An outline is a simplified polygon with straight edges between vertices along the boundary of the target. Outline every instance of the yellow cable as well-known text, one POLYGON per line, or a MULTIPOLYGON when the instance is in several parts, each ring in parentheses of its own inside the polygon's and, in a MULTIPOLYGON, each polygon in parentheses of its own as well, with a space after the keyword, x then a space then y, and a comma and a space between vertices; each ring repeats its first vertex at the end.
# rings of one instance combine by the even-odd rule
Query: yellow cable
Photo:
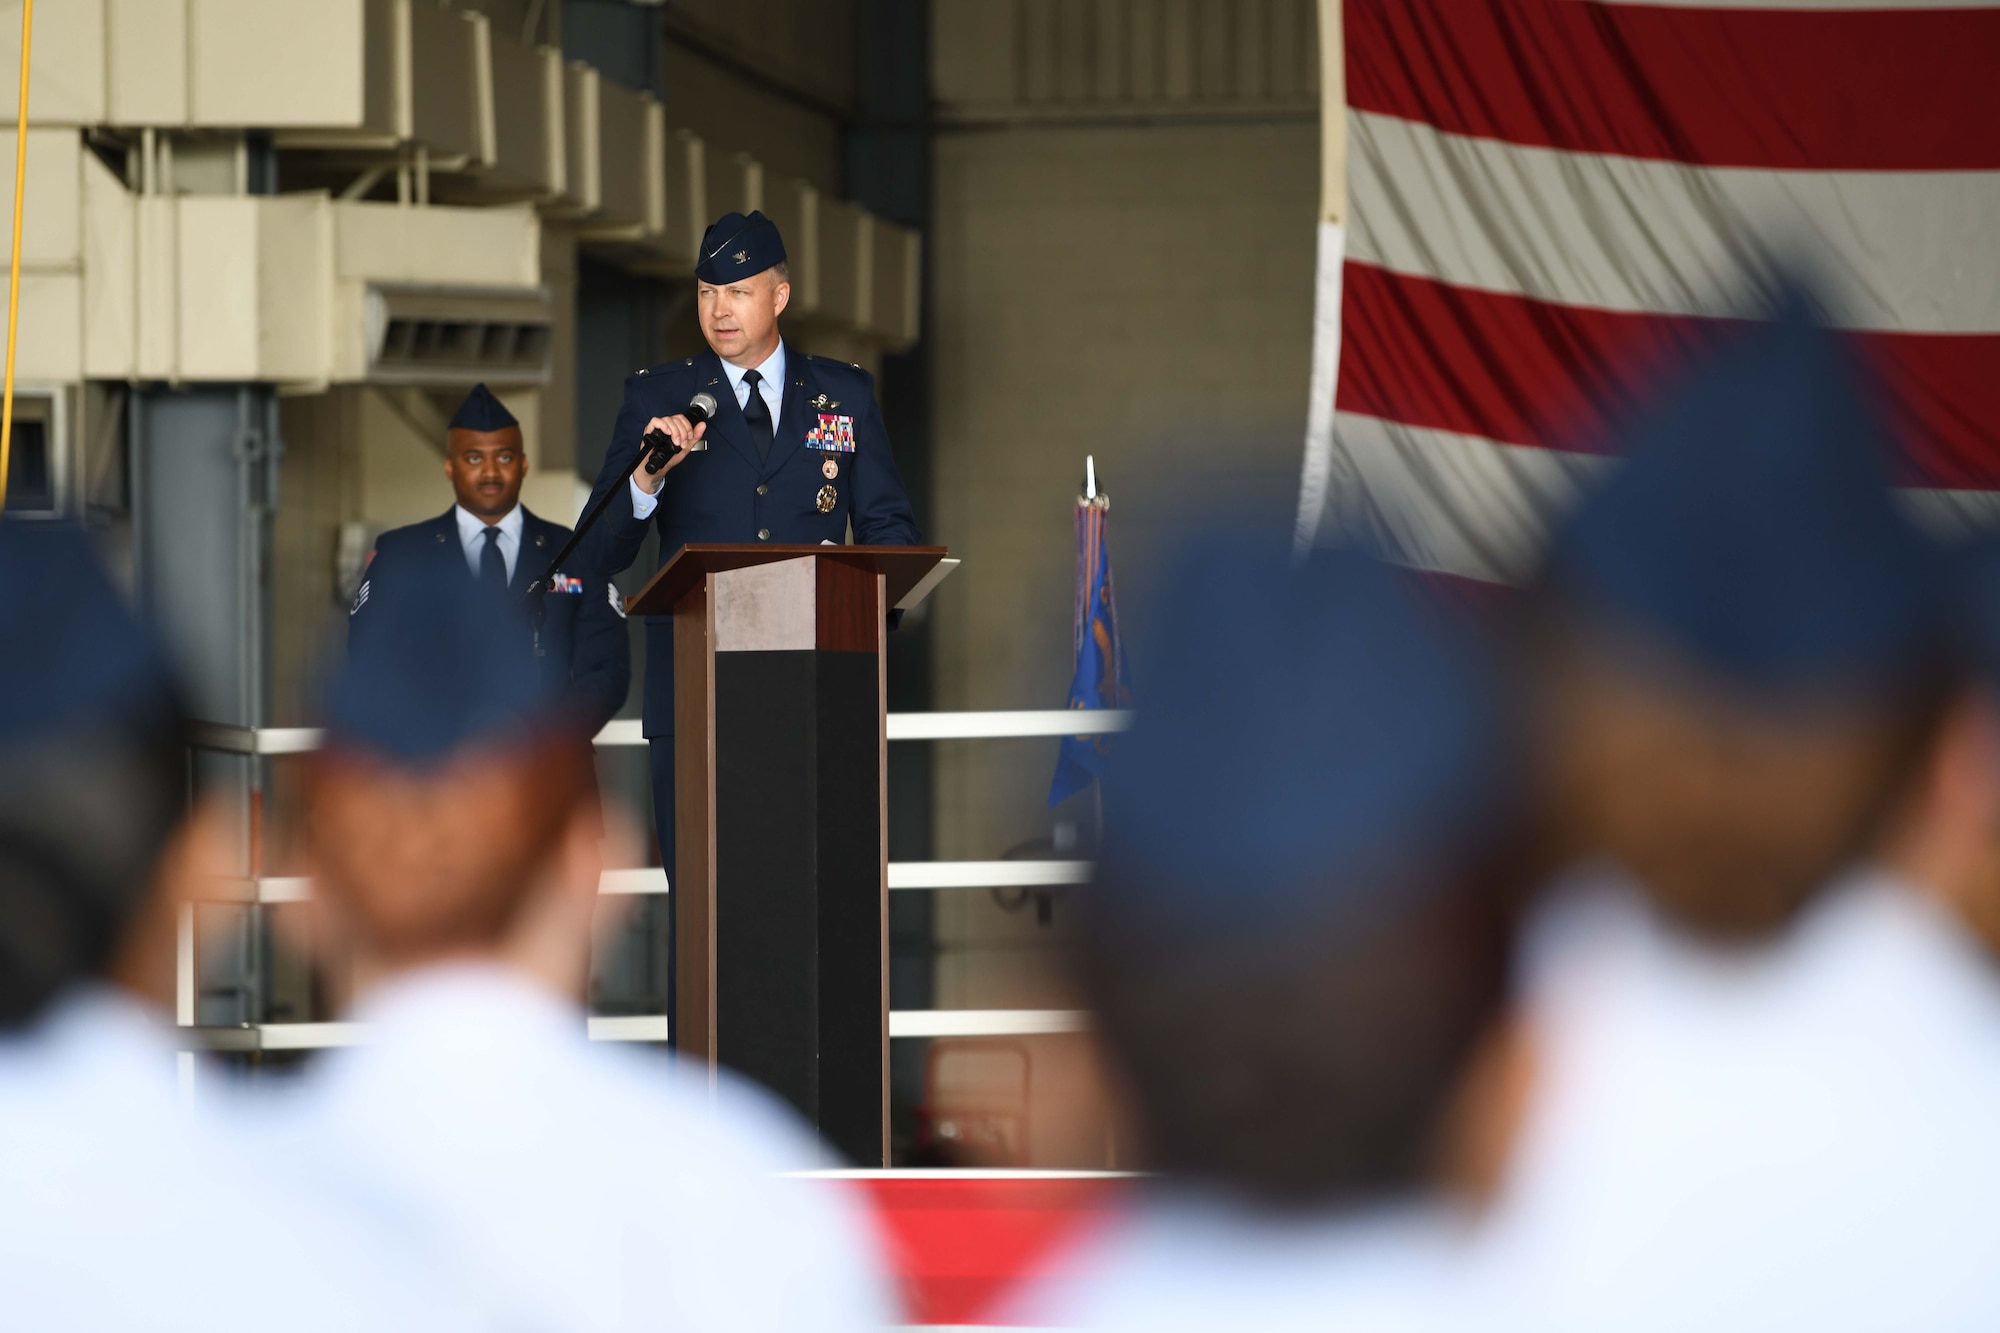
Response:
POLYGON ((23 0, 19 111, 16 142, 16 160, 4 392, 4 399, 0 399, 0 511, 4 511, 10 466, 19 299, 21 240, 25 178, 26 133, 29 107, 29 71, 33 0, 23 0))

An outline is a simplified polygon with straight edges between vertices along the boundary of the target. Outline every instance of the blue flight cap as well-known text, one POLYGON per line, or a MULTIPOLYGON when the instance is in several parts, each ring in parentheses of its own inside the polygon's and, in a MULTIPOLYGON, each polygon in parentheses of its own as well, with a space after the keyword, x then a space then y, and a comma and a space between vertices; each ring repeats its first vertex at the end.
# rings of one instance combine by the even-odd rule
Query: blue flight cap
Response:
POLYGON ((63 988, 106 967, 153 882, 160 856, 187 812, 185 729, 172 673, 158 641, 127 608, 82 531, 71 525, 0 518, 0 785, 0 1030, 34 1020, 63 988))
POLYGON ((495 432, 518 425, 518 421, 482 381, 475 385, 461 404, 449 424, 449 429, 463 429, 479 432, 495 432))
POLYGON ((1734 684, 1771 692, 1820 688, 1849 693, 1898 692, 1936 659, 1950 631, 1941 552, 1902 515, 1890 491, 1888 439, 1868 394, 1865 371, 1811 315, 1809 297, 1795 288, 1783 296, 1776 317, 1731 341, 1629 432, 1628 461, 1575 514, 1553 544, 1548 579, 1562 604, 1614 632, 1630 632, 1734 684))
POLYGON ((533 731, 555 721, 554 701, 544 690, 526 618, 511 597, 470 584, 458 562, 440 560, 410 565, 373 592, 365 613, 370 617, 367 634, 353 636, 347 661, 328 692, 326 708, 329 746, 370 752, 406 766, 428 767, 469 746, 525 741, 533 731))
POLYGON ((1145 930, 1266 940, 1337 912, 1364 931, 1363 919, 1385 924, 1422 905, 1498 827, 1495 800, 1509 738, 1500 677, 1482 642, 1447 618, 1410 576, 1357 553, 1322 549, 1300 567, 1247 541, 1207 539, 1191 549, 1168 579, 1179 609, 1163 618, 1132 658, 1140 669, 1137 726, 1111 749, 1102 788, 1105 841, 1097 887, 1099 908, 1145 930))
POLYGON ((127 608, 124 596, 112 583, 85 534, 72 524, 0 519, 0 644, 0 746, 22 745, 71 732, 119 727, 179 715, 174 677, 158 641, 127 608))
POLYGON ((746 216, 735 211, 725 215, 706 230, 701 245, 696 275, 701 281, 716 285, 731 283, 757 274, 786 261, 787 255, 778 228, 758 210, 746 216))

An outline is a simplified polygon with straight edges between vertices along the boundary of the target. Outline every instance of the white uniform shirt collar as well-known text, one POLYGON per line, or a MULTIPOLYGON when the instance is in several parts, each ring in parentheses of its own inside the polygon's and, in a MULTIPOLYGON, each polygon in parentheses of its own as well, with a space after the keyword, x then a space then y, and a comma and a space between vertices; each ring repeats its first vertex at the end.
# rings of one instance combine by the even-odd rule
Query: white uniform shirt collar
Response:
POLYGON ((353 1017, 373 1031, 377 1046, 435 1047, 462 1053, 467 1047, 481 1051, 497 1040, 504 1045, 525 1034, 537 1034, 540 1041, 583 1046, 586 1040, 586 1014, 581 1007, 550 992, 513 969, 497 963, 466 961, 421 967, 373 987, 357 1004, 353 1017))
POLYGON ((1428 1328, 1424 1315, 1440 1315, 1444 1284, 1469 1236, 1469 1219, 1441 1198, 1419 1197, 1393 1203, 1303 1213, 1265 1213, 1213 1192, 1170 1184, 1143 1189, 1013 1296, 994 1323, 1075 1328, 1239 1327, 1260 1329, 1356 1326, 1428 1328))
MULTIPOLYGON (((770 411, 774 428, 780 417, 787 359, 787 351, 782 338, 771 355, 754 368, 760 376, 760 390, 770 411)), ((747 404, 747 390, 744 383, 746 369, 723 359, 722 364, 740 408, 747 404)))
MULTIPOLYGON (((453 510, 461 541, 471 572, 477 579, 485 540, 483 535, 488 525, 484 521, 461 506, 455 505, 453 510)), ((513 509, 496 524, 501 533, 499 541, 509 583, 513 579, 521 543, 524 509, 518 501, 513 509)))

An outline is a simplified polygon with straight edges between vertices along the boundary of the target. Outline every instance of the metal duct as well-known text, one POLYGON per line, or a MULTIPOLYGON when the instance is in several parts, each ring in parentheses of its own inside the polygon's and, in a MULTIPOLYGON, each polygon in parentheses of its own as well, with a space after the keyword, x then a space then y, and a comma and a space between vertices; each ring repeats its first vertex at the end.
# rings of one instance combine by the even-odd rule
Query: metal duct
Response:
POLYGON ((368 351, 367 383, 449 385, 479 381, 497 385, 543 385, 549 380, 554 309, 549 293, 541 289, 475 289, 369 285, 364 308, 366 346, 368 351))

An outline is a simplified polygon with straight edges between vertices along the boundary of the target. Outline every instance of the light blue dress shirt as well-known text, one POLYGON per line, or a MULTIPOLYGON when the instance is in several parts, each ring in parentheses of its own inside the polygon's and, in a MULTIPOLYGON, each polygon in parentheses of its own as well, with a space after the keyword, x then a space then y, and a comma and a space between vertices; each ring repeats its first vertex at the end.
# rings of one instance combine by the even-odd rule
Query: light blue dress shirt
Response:
MULTIPOLYGON (((485 546, 484 534, 488 525, 481 519, 460 506, 454 506, 454 514, 468 566, 475 580, 479 577, 481 557, 485 546)), ((518 502, 512 510, 495 525, 502 531, 498 542, 504 561, 508 583, 512 583, 520 548, 523 525, 523 508, 518 502)))

